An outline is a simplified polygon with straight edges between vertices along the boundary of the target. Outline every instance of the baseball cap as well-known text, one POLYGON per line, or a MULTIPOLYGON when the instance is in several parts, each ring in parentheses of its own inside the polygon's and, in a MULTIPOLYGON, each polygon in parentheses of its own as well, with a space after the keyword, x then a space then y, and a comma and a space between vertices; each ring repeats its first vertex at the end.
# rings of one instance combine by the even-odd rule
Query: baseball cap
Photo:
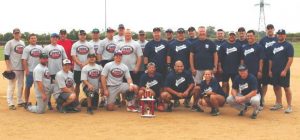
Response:
POLYGON ((71 64, 71 61, 68 59, 64 59, 63 61, 63 65, 71 64))
POLYGON ((238 67, 239 72, 240 71, 242 71, 247 70, 247 69, 246 65, 242 64, 238 67))
POLYGON ((239 29, 238 27, 238 32, 245 32, 246 31, 244 27, 240 27, 239 29))
POLYGON ((89 58, 94 57, 96 57, 96 54, 94 53, 90 53, 86 56, 89 58))
POLYGON ((145 34, 145 33, 142 29, 141 31, 140 29, 139 34, 145 34))
POLYGON ((108 27, 106 31, 107 32, 114 32, 114 29, 110 27, 108 27))
POLYGON ((279 29, 277 32, 278 35, 285 35, 286 33, 287 32, 283 29, 279 29))
POLYGON ((85 30, 79 30, 79 34, 82 35, 82 34, 85 35, 86 35, 86 34, 85 30))
POLYGON ((20 29, 19 28, 15 28, 14 30, 13 28, 13 34, 18 33, 20 33, 20 29))
POLYGON ((223 29, 219 29, 216 31, 221 32, 219 31, 224 32, 224 30, 223 29))
POLYGON ((234 31, 230 31, 229 34, 230 35, 236 35, 234 31))
POLYGON ((53 38, 58 38, 60 36, 56 33, 52 33, 50 37, 53 38))
POLYGON ((124 29, 125 28, 123 24, 119 24, 118 29, 124 29))
POLYGON ((268 29, 274 29, 274 26, 271 24, 269 24, 265 27, 268 29))
POLYGON ((99 29, 95 28, 92 30, 92 33, 99 33, 100 32, 99 29))
POLYGON ((173 33, 173 30, 172 29, 168 29, 164 32, 169 33, 173 33))
POLYGON ((159 31, 160 33, 161 29, 159 27, 155 27, 154 29, 153 27, 153 32, 159 31))
POLYGON ((39 57, 40 58, 48 58, 48 55, 45 53, 41 53, 39 57))
POLYGON ((66 34, 67 33, 66 29, 62 29, 58 32, 61 34, 66 34))
POLYGON ((119 55, 123 55, 122 51, 120 50, 115 50, 114 55, 114 56, 119 55))
POLYGON ((191 27, 188 28, 188 31, 191 32, 197 30, 195 28, 191 26, 191 27))
POLYGON ((178 28, 177 33, 185 33, 185 30, 182 28, 178 28))

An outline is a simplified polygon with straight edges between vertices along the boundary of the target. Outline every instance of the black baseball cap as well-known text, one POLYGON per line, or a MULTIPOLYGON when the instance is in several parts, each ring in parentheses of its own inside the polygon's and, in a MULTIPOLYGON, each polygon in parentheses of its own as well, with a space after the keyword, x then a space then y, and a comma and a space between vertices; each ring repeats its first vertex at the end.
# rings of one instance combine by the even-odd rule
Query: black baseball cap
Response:
POLYGON ((62 29, 58 32, 61 34, 66 34, 67 33, 66 29, 62 29))
POLYGON ((115 30, 113 28, 109 27, 106 29, 106 32, 114 32, 115 30))
POLYGON ((142 29, 141 31, 140 29, 139 34, 145 34, 145 33, 142 29))
POLYGON ((59 38, 59 35, 57 33, 53 33, 49 36, 52 38, 59 38))
POLYGON ((89 58, 94 57, 96 57, 96 54, 94 53, 90 53, 86 56, 89 58))
POLYGON ((240 27, 239 29, 238 27, 238 32, 245 32, 246 31, 244 27, 240 27))
POLYGON ((182 28, 178 28, 177 31, 177 33, 185 33, 185 30, 182 28))
POLYGON ((99 33, 100 32, 99 29, 95 28, 92 30, 92 33, 99 33))
POLYGON ((279 29, 277 32, 278 35, 285 35, 286 33, 287 32, 283 29, 279 29))
POLYGON ((86 34, 85 30, 79 30, 79 34, 82 35, 86 35, 86 34))
POLYGON ((274 29, 274 26, 271 24, 269 24, 265 27, 268 29, 274 29))
POLYGON ((160 33, 161 29, 159 27, 155 27, 154 29, 153 27, 153 32, 159 31, 160 33))
POLYGON ((191 32, 197 30, 195 28, 191 26, 191 27, 188 28, 188 31, 191 32))
POLYGON ((124 29, 125 28, 123 24, 119 24, 118 29, 124 29))
POLYGON ((239 64, 238 70, 241 71, 247 70, 249 69, 245 66, 247 65, 242 64, 240 66, 239 64))
POLYGON ((173 30, 169 28, 169 29, 166 30, 165 33, 173 33, 173 30))
POLYGON ((20 33, 20 29, 19 28, 15 28, 14 30, 13 28, 13 34, 18 33, 20 33))
POLYGON ((48 55, 45 53, 41 53, 39 57, 40 58, 48 58, 48 55))

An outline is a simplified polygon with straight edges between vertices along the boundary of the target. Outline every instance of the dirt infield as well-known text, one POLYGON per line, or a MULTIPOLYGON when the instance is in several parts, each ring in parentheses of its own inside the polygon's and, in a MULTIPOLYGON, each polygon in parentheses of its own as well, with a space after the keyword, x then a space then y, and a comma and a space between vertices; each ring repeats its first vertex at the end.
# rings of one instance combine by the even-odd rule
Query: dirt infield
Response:
MULTIPOLYGON (((269 111, 269 107, 273 105, 275 99, 272 88, 270 86, 266 98, 266 108, 261 112, 256 120, 249 119, 252 109, 243 117, 237 116, 238 112, 227 105, 220 109, 221 115, 216 117, 210 116, 207 108, 205 113, 201 113, 191 112, 183 107, 176 108, 172 113, 157 113, 157 117, 153 119, 143 119, 136 113, 127 113, 124 107, 113 112, 109 112, 102 109, 96 111, 93 116, 87 115, 85 108, 81 113, 73 114, 61 114, 54 111, 47 111, 46 114, 40 115, 27 112, 23 108, 19 108, 15 111, 9 111, 6 102, 6 95, 7 81, 1 78, 0 91, 0 139, 4 140, 13 139, 32 139, 54 139, 58 140, 63 139, 99 139, 182 139, 209 139, 213 140, 220 139, 224 140, 247 139, 278 140, 295 140, 300 138, 300 97, 299 93, 300 73, 300 59, 295 57, 292 69, 291 84, 293 96, 293 108, 294 112, 291 114, 284 114, 282 110, 274 112, 269 111)), ((0 61, 1 66, 0 71, 3 72, 5 65, 3 61, 0 61)), ((33 93, 30 100, 35 103, 33 93)), ((285 96, 283 98, 285 102, 285 96)), ((284 104, 286 108, 286 102, 284 104)))

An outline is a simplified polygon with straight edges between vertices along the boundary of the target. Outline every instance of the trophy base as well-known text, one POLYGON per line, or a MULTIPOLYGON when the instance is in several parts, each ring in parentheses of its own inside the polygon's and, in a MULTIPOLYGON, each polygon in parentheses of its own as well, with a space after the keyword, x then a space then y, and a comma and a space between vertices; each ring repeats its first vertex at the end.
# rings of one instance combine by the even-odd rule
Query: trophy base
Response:
POLYGON ((156 116, 154 115, 149 114, 145 114, 140 116, 143 118, 154 118, 156 116))

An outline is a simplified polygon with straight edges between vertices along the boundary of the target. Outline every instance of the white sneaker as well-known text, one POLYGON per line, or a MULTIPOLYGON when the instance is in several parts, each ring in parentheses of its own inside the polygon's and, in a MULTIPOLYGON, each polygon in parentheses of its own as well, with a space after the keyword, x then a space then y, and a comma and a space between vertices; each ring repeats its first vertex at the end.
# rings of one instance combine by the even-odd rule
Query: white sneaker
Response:
POLYGON ((277 110, 278 110, 284 107, 280 104, 275 104, 274 106, 269 109, 274 111, 277 110))
POLYGON ((262 106, 261 106, 259 107, 259 111, 261 111, 265 108, 262 106))
POLYGON ((138 112, 138 110, 133 106, 127 106, 127 111, 130 112, 138 112))
POLYGON ((289 114, 287 113, 292 113, 292 107, 290 106, 285 110, 285 113, 289 114))

